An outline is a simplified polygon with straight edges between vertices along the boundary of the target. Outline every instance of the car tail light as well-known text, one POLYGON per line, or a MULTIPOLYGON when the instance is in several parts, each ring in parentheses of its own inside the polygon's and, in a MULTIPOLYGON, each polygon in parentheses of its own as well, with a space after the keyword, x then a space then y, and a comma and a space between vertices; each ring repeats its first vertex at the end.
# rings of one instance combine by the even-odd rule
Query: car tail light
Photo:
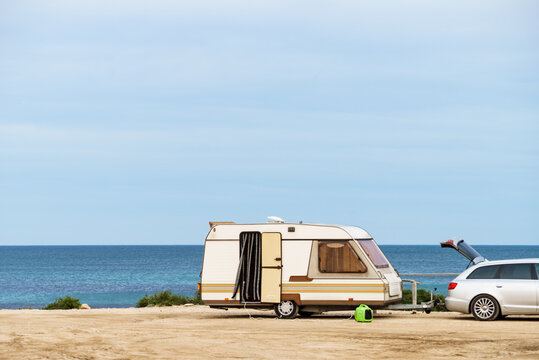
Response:
POLYGON ((459 283, 454 282, 450 282, 448 286, 448 290, 452 290, 456 288, 458 284, 459 283))

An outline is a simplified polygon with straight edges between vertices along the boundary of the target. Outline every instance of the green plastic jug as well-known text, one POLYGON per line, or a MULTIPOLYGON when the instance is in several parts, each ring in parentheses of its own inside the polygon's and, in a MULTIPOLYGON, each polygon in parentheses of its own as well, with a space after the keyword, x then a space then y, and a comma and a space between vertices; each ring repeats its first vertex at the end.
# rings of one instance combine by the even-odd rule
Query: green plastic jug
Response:
POLYGON ((371 308, 366 305, 362 304, 356 308, 354 316, 356 321, 359 322, 372 322, 373 316, 373 312, 371 308))

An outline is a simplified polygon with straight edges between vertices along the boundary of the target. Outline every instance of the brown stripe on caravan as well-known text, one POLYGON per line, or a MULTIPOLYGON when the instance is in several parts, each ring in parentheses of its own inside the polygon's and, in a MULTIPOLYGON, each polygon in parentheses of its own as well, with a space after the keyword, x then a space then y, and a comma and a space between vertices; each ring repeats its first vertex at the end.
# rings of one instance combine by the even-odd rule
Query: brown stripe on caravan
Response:
POLYGON ((290 276, 289 281, 292 282, 309 282, 313 280, 313 278, 311 278, 305 275, 306 276, 290 276))
MULTIPOLYGON (((362 304, 369 305, 387 305, 396 301, 375 301, 365 300, 364 301, 358 300, 349 301, 345 300, 329 300, 331 301, 323 300, 303 300, 301 305, 358 305, 362 304)), ((399 300, 396 302, 401 302, 399 300)))
POLYGON ((283 293, 281 296, 281 300, 283 301, 290 300, 294 301, 297 305, 301 305, 301 299, 300 294, 289 293, 285 294, 283 293))
MULTIPOLYGON (((309 305, 349 305, 356 306, 362 304, 373 306, 382 306, 394 303, 397 303, 401 301, 401 299, 394 300, 387 301, 367 300, 355 300, 351 301, 347 300, 300 300, 302 306, 309 305)), ((219 306, 244 307, 244 304, 241 304, 239 300, 204 300, 204 305, 215 306, 219 306)), ((258 304, 249 304, 249 307, 264 307, 269 308, 274 304, 264 303, 258 304)))

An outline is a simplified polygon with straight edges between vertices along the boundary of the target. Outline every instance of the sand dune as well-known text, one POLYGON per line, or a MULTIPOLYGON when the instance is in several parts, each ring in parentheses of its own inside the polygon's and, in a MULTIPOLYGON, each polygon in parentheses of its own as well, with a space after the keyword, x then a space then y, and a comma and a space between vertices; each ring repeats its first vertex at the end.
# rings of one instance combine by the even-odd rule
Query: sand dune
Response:
POLYGON ((445 358, 502 358, 539 359, 539 316, 515 317, 500 321, 486 323, 475 321, 472 317, 453 313, 413 314, 409 312, 379 312, 372 323, 357 323, 349 318, 351 312, 329 314, 315 317, 290 320, 278 320, 270 311, 250 311, 252 318, 243 310, 214 310, 204 306, 136 309, 104 309, 53 311, 29 310, 0 310, 0 359, 150 359, 243 358, 277 359, 290 358, 318 359, 335 358, 375 359, 386 358, 398 359, 445 358))

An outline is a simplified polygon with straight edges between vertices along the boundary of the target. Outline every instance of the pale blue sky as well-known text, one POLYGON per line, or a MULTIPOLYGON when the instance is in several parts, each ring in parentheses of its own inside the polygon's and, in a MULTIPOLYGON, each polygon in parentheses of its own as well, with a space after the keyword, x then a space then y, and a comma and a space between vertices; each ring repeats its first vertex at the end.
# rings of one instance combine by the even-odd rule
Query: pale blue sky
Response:
POLYGON ((539 244, 539 26, 537 1, 294 1, 243 2, 239 1, 0 1, 0 244, 202 244, 212 219, 262 223, 270 214, 292 221, 362 225, 380 244, 434 244, 452 237, 461 237, 473 244, 539 244))

